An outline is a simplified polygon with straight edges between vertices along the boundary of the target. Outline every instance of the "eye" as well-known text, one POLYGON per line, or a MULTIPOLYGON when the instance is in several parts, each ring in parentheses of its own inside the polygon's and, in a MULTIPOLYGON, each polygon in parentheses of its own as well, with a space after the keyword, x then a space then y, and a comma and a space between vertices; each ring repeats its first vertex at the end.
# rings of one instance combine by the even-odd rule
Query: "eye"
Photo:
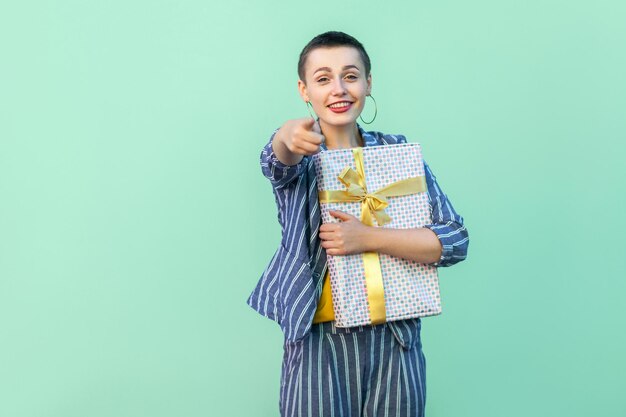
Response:
POLYGON ((349 78, 353 80, 359 79, 358 78, 357 76, 353 74, 349 74, 348 76, 347 74, 347 78, 349 78))
POLYGON ((326 77, 319 77, 321 78, 317 79, 317 82, 323 82, 329 79, 326 77))

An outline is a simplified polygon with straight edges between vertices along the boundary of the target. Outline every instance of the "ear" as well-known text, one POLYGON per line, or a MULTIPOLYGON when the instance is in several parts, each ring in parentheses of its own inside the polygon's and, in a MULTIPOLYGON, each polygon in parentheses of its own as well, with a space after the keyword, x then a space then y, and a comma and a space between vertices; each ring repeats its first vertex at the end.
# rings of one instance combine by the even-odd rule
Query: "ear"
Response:
POLYGON ((310 101, 309 97, 308 97, 306 84, 301 80, 299 78, 298 83, 298 89, 300 94, 302 98, 305 102, 310 101))
POLYGON ((372 82, 372 78, 371 73, 370 73, 367 78, 367 95, 370 95, 371 93, 372 82))

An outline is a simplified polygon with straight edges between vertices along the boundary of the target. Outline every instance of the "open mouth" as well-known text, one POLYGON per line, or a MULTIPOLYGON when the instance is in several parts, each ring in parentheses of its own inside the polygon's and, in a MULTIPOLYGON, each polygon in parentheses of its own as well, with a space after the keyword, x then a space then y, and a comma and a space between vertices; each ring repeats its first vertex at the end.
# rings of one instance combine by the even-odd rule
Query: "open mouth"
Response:
POLYGON ((341 101, 343 102, 338 102, 327 106, 330 110, 336 113, 339 113, 344 112, 351 108, 351 107, 353 103, 348 101, 341 101))

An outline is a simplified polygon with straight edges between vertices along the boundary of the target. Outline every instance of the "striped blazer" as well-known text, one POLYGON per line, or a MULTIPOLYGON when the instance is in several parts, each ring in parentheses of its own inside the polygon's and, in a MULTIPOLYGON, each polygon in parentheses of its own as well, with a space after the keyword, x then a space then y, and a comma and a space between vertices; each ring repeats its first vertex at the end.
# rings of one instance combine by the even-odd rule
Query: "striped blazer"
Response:
MULTIPOLYGON (((321 245, 318 235, 321 220, 315 171, 311 156, 304 156, 297 165, 288 166, 279 161, 272 148, 272 141, 277 129, 262 150, 260 157, 261 170, 271 183, 278 210, 278 221, 282 230, 282 241, 246 302, 261 315, 276 321, 280 326, 287 342, 298 341, 307 335, 311 328, 314 315, 321 295, 323 280, 327 266, 326 252, 321 245)), ((435 177, 424 160, 427 190, 432 210, 432 224, 423 226, 432 230, 439 237, 443 248, 441 258, 432 265, 444 267, 450 266, 466 258, 469 238, 462 216, 456 213, 450 201, 438 185, 435 177)), ((400 345, 408 349, 412 347, 418 333, 419 318, 387 322, 400 345)), ((385 134, 373 131, 365 131, 357 124, 366 146, 375 146, 408 142, 404 136, 385 134)), ((326 151, 326 145, 322 144, 321 148, 326 151)))

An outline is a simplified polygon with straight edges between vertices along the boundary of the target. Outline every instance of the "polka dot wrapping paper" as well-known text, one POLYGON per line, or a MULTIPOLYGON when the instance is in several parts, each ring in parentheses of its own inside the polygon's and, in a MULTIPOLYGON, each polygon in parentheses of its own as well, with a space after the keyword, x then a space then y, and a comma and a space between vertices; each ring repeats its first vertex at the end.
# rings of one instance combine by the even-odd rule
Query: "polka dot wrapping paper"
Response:
MULTIPOLYGON (((379 253, 384 292, 386 321, 392 321, 441 314, 441 307, 437 267, 379 253)), ((352 327, 371 324, 369 305, 362 254, 336 256, 327 255, 336 327, 352 327)), ((366 189, 371 193, 394 182, 412 177, 425 175, 420 144, 415 143, 362 147, 366 189)), ((421 227, 432 222, 432 217, 428 194, 425 190, 415 194, 387 197, 389 205, 384 209, 392 221, 380 227, 374 219, 374 227, 404 229, 421 227)), ((346 190, 346 186, 339 181, 338 176, 348 165, 357 170, 352 149, 336 149, 323 151, 313 156, 316 171, 318 191, 327 190, 346 190)), ((329 215, 329 210, 340 210, 361 219, 362 203, 357 201, 320 203, 322 223, 336 223, 341 221, 329 215)))

